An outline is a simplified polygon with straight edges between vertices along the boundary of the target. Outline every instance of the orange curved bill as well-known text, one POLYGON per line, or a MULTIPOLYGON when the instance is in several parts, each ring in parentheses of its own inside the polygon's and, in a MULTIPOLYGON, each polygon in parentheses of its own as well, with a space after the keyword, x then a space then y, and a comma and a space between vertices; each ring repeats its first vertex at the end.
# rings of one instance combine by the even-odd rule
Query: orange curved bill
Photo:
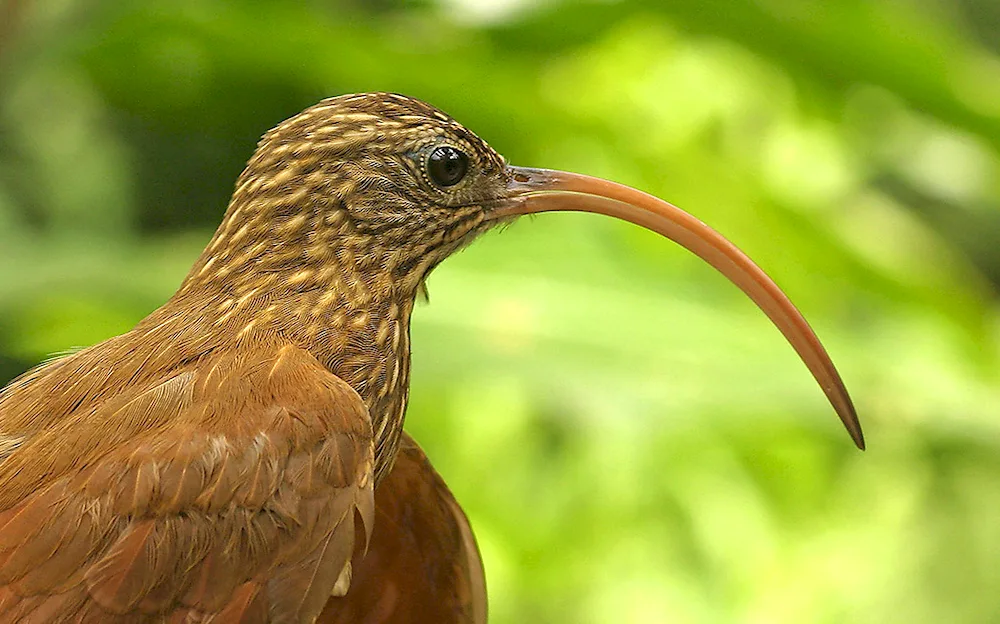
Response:
POLYGON ((498 219, 532 213, 552 211, 579 211, 603 214, 625 220, 658 233, 676 242, 707 262, 733 282, 763 310, 791 344, 819 384, 857 446, 863 450, 865 446, 862 430, 853 403, 841 378, 825 349, 802 315, 775 283, 744 253, 720 234, 690 214, 654 196, 620 184, 584 175, 541 169, 510 167, 511 179, 506 200, 496 208, 493 214, 498 219))

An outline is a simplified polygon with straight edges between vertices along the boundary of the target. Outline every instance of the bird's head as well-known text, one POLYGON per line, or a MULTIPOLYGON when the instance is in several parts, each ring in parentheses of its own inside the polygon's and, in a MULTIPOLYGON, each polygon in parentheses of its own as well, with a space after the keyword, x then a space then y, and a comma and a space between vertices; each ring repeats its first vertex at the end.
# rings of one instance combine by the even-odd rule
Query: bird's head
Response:
POLYGON ((239 272, 232 262, 255 271, 298 271, 325 266, 413 292, 433 266, 495 224, 492 211, 507 194, 511 173, 503 158, 481 139, 447 115, 423 102, 396 94, 376 93, 329 98, 280 124, 264 135, 238 182, 224 221, 203 260, 210 264, 206 274, 239 272))
POLYGON ((428 272, 449 255, 495 225, 529 213, 569 210, 601 213, 635 223, 666 236, 698 255, 740 287, 774 322, 813 373, 857 445, 864 448, 863 436, 849 396, 825 349, 796 308, 767 275, 732 243, 691 215, 655 197, 623 185, 579 174, 511 166, 489 145, 446 114, 418 100, 396 94, 374 93, 330 98, 289 119, 265 134, 240 178, 222 225, 189 277, 184 287, 209 282, 235 296, 261 290, 260 275, 274 275, 273 283, 286 287, 300 282, 305 288, 348 282, 347 287, 364 280, 366 291, 412 298, 428 272))

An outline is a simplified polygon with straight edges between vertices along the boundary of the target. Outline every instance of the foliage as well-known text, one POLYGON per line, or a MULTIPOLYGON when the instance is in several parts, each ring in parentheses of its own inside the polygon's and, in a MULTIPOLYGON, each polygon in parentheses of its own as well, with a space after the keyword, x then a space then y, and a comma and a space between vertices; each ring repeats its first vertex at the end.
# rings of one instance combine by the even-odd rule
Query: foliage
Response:
POLYGON ((218 221, 234 182, 261 132, 328 94, 387 89, 420 97, 450 112, 518 164, 576 170, 625 182, 676 202, 728 234, 782 284, 822 336, 855 396, 871 450, 856 453, 806 371, 757 309, 698 260, 635 227, 585 215, 540 216, 493 234, 438 269, 430 280, 431 300, 413 318, 413 388, 407 428, 420 440, 471 516, 486 560, 493 622, 988 622, 1000 611, 1000 161, 1000 10, 987 0, 847 0, 546 2, 465 0, 434 2, 150 2, 5 0, 0 6, 0 378, 8 379, 53 353, 123 332, 170 295, 218 221))

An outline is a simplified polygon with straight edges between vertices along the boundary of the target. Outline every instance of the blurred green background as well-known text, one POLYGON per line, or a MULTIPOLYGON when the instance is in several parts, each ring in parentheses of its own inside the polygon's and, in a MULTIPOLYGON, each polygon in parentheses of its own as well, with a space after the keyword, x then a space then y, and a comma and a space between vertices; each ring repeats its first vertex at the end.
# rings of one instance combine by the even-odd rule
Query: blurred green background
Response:
POLYGON ((51 354, 123 332, 171 295, 218 222, 237 176, 262 132, 327 95, 388 89, 423 98, 453 114, 517 164, 567 169, 612 178, 669 199, 717 227, 754 257, 789 293, 824 339, 858 404, 871 450, 856 452, 810 375, 763 315, 731 285, 682 249, 634 227, 592 215, 541 215, 489 236, 436 270, 429 282, 432 305, 418 307, 413 317, 413 387, 407 427, 423 445, 471 517, 486 561, 492 622, 1000 622, 1000 4, 993 0, 626 0, 583 3, 478 0, 299 2, 0 0, 0 380, 8 380, 51 354))

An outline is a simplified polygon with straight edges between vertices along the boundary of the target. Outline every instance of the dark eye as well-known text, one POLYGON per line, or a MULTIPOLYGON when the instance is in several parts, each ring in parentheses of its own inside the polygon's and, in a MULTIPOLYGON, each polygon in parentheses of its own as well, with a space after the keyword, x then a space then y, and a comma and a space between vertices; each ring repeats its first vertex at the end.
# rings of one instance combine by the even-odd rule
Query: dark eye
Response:
POLYGON ((456 148, 448 146, 435 147, 428 159, 428 172, 432 181, 437 185, 443 187, 453 186, 462 180, 467 172, 469 164, 468 156, 456 148))

